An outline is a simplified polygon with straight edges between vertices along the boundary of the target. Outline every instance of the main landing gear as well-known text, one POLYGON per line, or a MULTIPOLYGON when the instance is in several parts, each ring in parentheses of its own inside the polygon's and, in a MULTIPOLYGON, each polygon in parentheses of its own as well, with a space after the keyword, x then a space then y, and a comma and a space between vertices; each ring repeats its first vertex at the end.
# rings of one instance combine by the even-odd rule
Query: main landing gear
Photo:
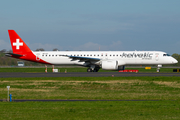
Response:
POLYGON ((98 72, 100 68, 98 67, 97 67, 92 66, 88 68, 87 71, 88 72, 98 72))

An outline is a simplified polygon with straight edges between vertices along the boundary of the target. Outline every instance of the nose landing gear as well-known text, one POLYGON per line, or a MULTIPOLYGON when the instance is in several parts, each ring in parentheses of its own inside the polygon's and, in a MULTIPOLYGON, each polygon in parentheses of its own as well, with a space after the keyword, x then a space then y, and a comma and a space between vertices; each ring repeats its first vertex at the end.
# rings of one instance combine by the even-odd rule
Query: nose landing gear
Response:
POLYGON ((161 69, 162 65, 157 65, 157 72, 160 72, 160 67, 161 69))

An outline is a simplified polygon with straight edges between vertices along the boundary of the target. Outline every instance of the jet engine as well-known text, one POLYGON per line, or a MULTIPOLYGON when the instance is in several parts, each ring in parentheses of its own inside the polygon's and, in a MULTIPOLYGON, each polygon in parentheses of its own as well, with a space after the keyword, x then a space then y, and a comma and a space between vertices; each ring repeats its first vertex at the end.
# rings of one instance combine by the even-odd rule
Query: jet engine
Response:
POLYGON ((106 61, 102 61, 102 69, 107 70, 117 70, 118 68, 118 61, 114 60, 108 60, 106 61))
POLYGON ((122 65, 125 65, 125 62, 123 61, 109 60, 105 60, 107 61, 102 61, 102 69, 107 70, 118 70, 123 68, 121 67, 120 66, 123 66, 124 69, 124 66, 122 65), (118 66, 118 65, 119 65, 119 66, 118 66))

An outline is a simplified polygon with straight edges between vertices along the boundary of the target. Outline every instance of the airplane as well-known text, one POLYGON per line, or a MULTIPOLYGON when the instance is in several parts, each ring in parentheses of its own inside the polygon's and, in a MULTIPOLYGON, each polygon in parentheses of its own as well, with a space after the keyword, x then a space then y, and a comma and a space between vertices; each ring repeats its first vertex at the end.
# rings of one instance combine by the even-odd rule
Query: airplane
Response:
POLYGON ((160 51, 32 51, 14 30, 8 30, 9 35, 13 53, 6 53, 6 57, 7 56, 19 59, 41 63, 45 64, 54 65, 76 65, 88 67, 87 72, 98 72, 100 68, 104 69, 105 70, 123 70, 125 69, 125 65, 157 65, 158 67, 162 67, 162 65, 167 64, 174 64, 178 62, 178 61, 168 54, 164 52, 160 51))

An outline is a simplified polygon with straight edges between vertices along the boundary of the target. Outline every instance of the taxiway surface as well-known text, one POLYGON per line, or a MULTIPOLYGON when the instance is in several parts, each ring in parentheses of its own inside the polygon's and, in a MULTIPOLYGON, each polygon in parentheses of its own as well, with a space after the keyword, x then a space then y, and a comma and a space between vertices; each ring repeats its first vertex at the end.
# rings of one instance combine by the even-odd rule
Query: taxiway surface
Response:
POLYGON ((30 77, 133 77, 137 76, 135 77, 142 76, 180 76, 180 73, 131 73, 127 72, 129 73, 112 72, 97 72, 95 73, 91 72, 93 73, 83 72, 77 72, 61 73, 13 73, 15 72, 11 73, 7 73, 8 72, 4 73, 0 73, 0 78, 13 78, 17 77, 21 78, 30 77))
MULTIPOLYGON (((47 99, 14 99, 11 101, 16 102, 25 102, 29 101, 34 102, 60 102, 69 101, 73 102, 80 101, 90 101, 88 102, 96 101, 162 101, 160 100, 147 100, 149 99, 145 100, 132 100, 134 99, 130 100, 73 100, 69 99, 67 100, 59 99, 55 100, 47 99)), ((5 101, 4 102, 7 100, 4 100, 0 99, 1 102, 5 101)))

